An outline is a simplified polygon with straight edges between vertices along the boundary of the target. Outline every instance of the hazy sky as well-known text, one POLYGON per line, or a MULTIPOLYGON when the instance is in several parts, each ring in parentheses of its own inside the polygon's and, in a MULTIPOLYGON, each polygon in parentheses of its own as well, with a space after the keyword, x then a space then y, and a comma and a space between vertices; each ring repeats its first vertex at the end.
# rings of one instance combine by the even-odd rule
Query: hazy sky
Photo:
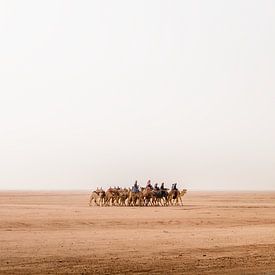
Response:
POLYGON ((0 189, 82 189, 114 185, 130 186, 136 178, 142 185, 150 177, 154 183, 164 181, 170 184, 176 182, 189 189, 275 189, 275 2, 271 0, 163 1, 103 1, 21 1, 1 0, 0 8, 0 189))

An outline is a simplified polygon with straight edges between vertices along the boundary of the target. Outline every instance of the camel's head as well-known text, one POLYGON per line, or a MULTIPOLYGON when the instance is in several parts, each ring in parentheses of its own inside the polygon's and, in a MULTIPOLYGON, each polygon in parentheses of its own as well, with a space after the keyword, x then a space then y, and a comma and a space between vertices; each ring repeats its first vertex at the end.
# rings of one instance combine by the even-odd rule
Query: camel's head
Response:
POLYGON ((183 196, 184 196, 187 191, 187 189, 184 189, 180 191, 180 195, 183 196))

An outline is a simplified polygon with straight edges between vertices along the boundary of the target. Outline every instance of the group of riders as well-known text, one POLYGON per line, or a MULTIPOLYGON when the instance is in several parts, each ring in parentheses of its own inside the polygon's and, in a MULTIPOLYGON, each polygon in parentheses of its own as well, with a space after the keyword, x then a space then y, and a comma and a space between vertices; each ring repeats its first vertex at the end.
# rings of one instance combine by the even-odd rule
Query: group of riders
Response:
MULTIPOLYGON (((152 180, 148 180, 147 184, 146 185, 146 189, 157 191, 166 191, 169 189, 165 188, 164 184, 163 182, 159 188, 158 183, 155 183, 154 187, 152 186, 151 181, 152 180)), ((136 192, 135 193, 140 191, 140 188, 136 180, 135 183, 132 188, 132 192, 136 192)), ((173 183, 175 184, 172 184, 171 190, 178 190, 177 187, 177 183, 173 183)))
POLYGON ((137 205, 142 206, 155 206, 182 205, 181 197, 187 192, 186 188, 180 191, 177 187, 177 183, 172 184, 171 189, 166 188, 163 182, 159 188, 157 183, 153 186, 150 179, 148 181, 145 187, 140 187, 137 181, 135 181, 134 185, 130 188, 111 187, 105 191, 101 188, 98 188, 94 191, 92 193, 90 197, 90 205, 105 206, 133 206, 137 205))

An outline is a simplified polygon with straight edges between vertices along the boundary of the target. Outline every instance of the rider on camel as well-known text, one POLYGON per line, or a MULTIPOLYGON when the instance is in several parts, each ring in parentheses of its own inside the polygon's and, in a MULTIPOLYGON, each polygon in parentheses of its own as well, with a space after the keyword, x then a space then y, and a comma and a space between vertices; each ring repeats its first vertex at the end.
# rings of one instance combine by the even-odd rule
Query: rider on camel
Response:
POLYGON ((157 182, 154 186, 154 190, 159 191, 160 190, 158 186, 158 184, 157 182))
POLYGON ((149 179, 146 186, 146 190, 147 189, 153 190, 153 187, 150 180, 149 179))
POLYGON ((167 191, 164 186, 164 181, 161 185, 160 189, 161 191, 162 196, 166 196, 164 195, 168 194, 167 191))
POLYGON ((132 189, 132 192, 137 193, 139 192, 139 187, 137 183, 137 181, 135 181, 135 183, 132 189))
POLYGON ((177 187, 177 183, 173 183, 175 184, 172 184, 172 188, 170 189, 174 190, 178 190, 177 187))

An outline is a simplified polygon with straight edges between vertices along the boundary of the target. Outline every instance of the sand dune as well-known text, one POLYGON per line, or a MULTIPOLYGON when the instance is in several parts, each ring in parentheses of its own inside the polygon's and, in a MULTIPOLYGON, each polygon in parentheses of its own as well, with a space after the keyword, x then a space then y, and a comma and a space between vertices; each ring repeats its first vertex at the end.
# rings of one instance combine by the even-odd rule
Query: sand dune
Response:
POLYGON ((253 273, 258 274, 275 272, 275 193, 259 192, 190 192, 184 198, 185 206, 178 207, 88 207, 89 194, 84 192, 0 192, 0 273, 4 274, 87 273, 103 274, 128 273, 172 274, 183 273, 190 274, 194 273, 199 274, 253 273))

